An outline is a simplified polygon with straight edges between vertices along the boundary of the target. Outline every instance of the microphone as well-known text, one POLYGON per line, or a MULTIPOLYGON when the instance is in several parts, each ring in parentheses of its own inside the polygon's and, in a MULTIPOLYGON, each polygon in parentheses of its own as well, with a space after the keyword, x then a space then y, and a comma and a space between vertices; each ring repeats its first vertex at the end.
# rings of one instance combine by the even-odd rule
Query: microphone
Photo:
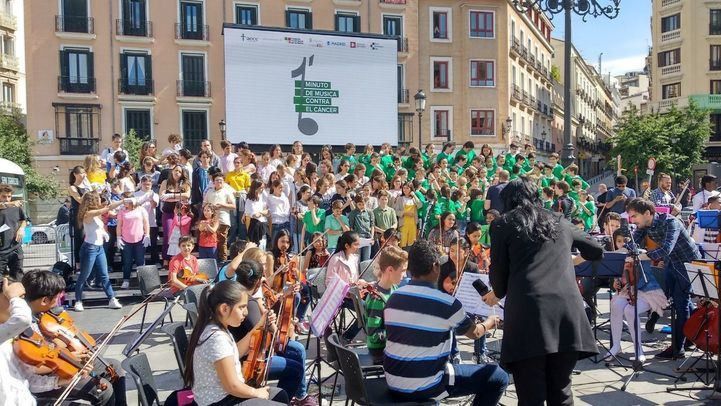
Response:
MULTIPOLYGON (((481 280, 477 279, 471 284, 478 293, 482 297, 489 293, 490 291, 489 287, 481 280)), ((500 304, 496 304, 502 309, 504 309, 504 307, 500 304)))

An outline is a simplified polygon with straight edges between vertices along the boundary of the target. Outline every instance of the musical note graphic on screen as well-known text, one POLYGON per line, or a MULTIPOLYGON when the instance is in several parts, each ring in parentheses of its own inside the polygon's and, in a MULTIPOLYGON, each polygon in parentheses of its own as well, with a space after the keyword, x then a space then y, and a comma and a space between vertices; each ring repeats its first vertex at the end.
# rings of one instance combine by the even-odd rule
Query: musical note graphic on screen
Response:
POLYGON ((305 135, 313 135, 317 133, 319 129, 318 123, 315 119, 308 117, 303 117, 303 113, 322 114, 338 114, 338 107, 332 105, 333 98, 339 97, 339 91, 331 89, 331 82, 325 81, 314 81, 306 80, 306 69, 313 66, 314 58, 314 54, 309 57, 304 57, 300 66, 291 72, 291 77, 294 78, 300 77, 300 80, 295 80, 295 95, 294 100, 295 110, 298 114, 298 120, 297 125, 300 132, 305 135))

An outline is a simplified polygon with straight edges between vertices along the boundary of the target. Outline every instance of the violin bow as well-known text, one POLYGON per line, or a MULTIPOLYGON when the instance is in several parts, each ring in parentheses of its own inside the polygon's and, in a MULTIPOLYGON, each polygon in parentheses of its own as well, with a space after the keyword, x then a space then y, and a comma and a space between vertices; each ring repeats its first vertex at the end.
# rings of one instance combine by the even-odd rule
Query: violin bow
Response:
POLYGON ((365 269, 359 274, 358 279, 361 279, 364 274, 370 269, 371 269, 375 261, 383 250, 389 241, 395 237, 388 237, 381 245, 378 251, 371 260, 371 261, 365 269))
MULTIPOLYGON (((460 270, 460 272, 457 268, 457 282, 454 287, 454 290, 452 296, 456 297, 455 296, 459 287, 461 278, 463 275, 465 268, 470 257, 470 251, 466 256, 466 257, 464 261, 463 266, 460 270)), ((458 240, 458 244, 457 251, 460 255, 460 240, 458 240)))
MULTIPOLYGON (((294 258, 299 257, 310 248, 314 245, 315 242, 319 241, 327 234, 328 230, 326 230, 319 236, 315 239, 302 250, 297 254, 292 257, 294 258)), ((287 263, 279 267, 278 270, 274 271, 272 275, 274 277, 284 271, 288 268, 290 264, 290 259, 287 263)))

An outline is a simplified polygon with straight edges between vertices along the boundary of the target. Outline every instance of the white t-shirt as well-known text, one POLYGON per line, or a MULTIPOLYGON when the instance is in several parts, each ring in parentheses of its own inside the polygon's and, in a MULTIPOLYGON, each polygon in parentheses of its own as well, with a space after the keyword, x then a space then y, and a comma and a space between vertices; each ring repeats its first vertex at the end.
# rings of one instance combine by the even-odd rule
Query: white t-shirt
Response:
POLYGON ((238 350, 231 334, 226 330, 214 324, 209 324, 200 336, 199 343, 193 355, 194 373, 194 381, 192 389, 195 401, 201 406, 207 405, 218 402, 228 395, 223 388, 215 368, 215 362, 229 357, 233 358, 235 370, 240 380, 243 381, 241 364, 238 350))
MULTIPOLYGON (((245 215, 249 217, 253 218, 255 214, 261 212, 267 208, 267 198, 265 194, 261 193, 258 200, 255 201, 248 198, 245 202, 245 215)), ((258 221, 266 223, 268 220, 266 216, 261 216, 256 218, 258 221)))
POLYGON ((151 190, 147 192, 141 190, 135 191, 134 197, 140 199, 146 196, 146 193, 149 197, 144 203, 143 201, 142 207, 146 210, 148 217, 149 227, 157 227, 156 210, 159 204, 159 195, 151 190), (156 207, 152 207, 152 202, 155 202, 156 207))
POLYGON ((268 207, 271 217, 273 224, 280 224, 285 223, 289 221, 290 209, 290 204, 288 199, 285 194, 281 193, 280 198, 272 194, 268 195, 268 207))
POLYGON ((233 170, 234 168, 234 161, 236 157, 237 159, 237 154, 231 152, 231 153, 227 155, 223 155, 219 157, 220 168, 223 174, 225 174, 233 170))
MULTIPOLYGON (((235 200, 233 192, 224 187, 219 190, 215 190, 212 186, 205 194, 204 202, 213 204, 224 203, 235 204, 235 200)), ((231 225, 230 209, 224 208, 220 208, 218 211, 219 224, 224 225, 231 225)))
POLYGON ((695 194, 692 198, 692 204, 694 213, 700 209, 704 205, 708 202, 708 198, 721 195, 721 192, 716 190, 710 191, 706 191, 705 189, 695 194))

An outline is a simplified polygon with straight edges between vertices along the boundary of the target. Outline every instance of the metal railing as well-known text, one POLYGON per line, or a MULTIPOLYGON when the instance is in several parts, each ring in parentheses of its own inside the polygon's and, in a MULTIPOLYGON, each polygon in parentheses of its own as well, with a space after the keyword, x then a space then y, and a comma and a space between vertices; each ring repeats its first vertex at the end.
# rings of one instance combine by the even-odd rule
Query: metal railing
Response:
POLYGON ((96 79, 93 77, 62 76, 58 76, 58 91, 70 93, 91 93, 96 91, 96 79))
POLYGON ((123 19, 116 19, 116 34, 123 36, 131 36, 146 37, 150 38, 153 37, 153 25, 151 21, 145 21, 137 22, 133 20, 123 19))
POLYGON ((179 23, 175 23, 175 39, 194 40, 198 40, 209 41, 209 25, 191 25, 179 23))
POLYGON ((64 32, 81 33, 94 34, 94 17, 55 15, 55 32, 64 32))
POLYGON ((118 81, 118 90, 120 94, 135 95, 149 95, 154 93, 154 81, 150 79, 145 79, 143 83, 133 83, 127 78, 119 78, 118 81))
POLYGON ((7 54, 1 54, 0 57, 0 66, 3 68, 11 70, 18 70, 19 68, 19 60, 16 56, 7 54))
POLYGON ((380 0, 380 3, 383 4, 388 4, 405 5, 407 4, 407 0, 380 0))
POLYGON ((513 84, 512 87, 512 98, 518 101, 518 102, 522 102, 523 101, 523 97, 519 86, 515 84, 513 84))
POLYGON ((63 138, 59 137, 60 145, 60 155, 81 155, 98 154, 99 138, 71 138, 67 137, 63 138))
POLYGON ((12 10, 7 8, 0 8, 0 26, 12 29, 13 30, 17 29, 17 19, 15 15, 13 15, 12 10))
POLYGON ((490 128, 472 128, 471 131, 471 135, 478 136, 487 136, 494 135, 495 133, 494 129, 490 128))
POLYGON ((211 97, 211 85, 209 81, 178 80, 176 83, 177 95, 179 97, 211 97))
POLYGON ((433 133, 434 138, 444 138, 448 141, 452 140, 451 139, 451 130, 449 129, 436 129, 438 128, 434 129, 434 135, 433 133))
POLYGON ((399 89, 398 94, 398 103, 402 104, 406 104, 409 103, 409 89, 399 89))
POLYGON ((408 37, 399 37, 398 39, 397 37, 398 45, 398 52, 407 53, 409 49, 408 41, 408 37))

